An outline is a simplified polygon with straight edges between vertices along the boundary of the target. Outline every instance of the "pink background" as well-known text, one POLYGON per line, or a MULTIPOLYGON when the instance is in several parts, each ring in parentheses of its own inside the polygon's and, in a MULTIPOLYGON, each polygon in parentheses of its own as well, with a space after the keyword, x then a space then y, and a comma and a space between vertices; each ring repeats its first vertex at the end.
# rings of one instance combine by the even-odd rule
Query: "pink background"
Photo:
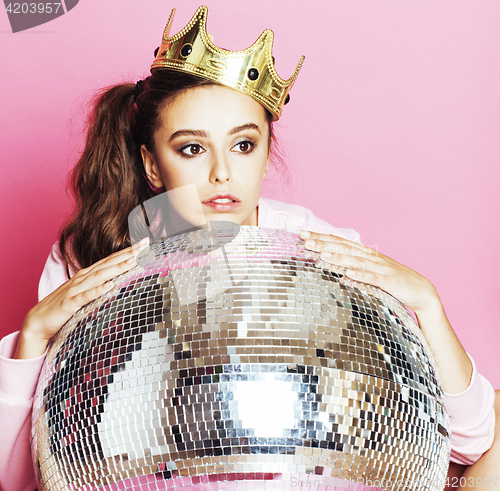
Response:
MULTIPOLYGON (((496 0, 415 0, 330 0, 326 1, 254 0, 209 0, 209 29, 218 45, 231 49, 245 49, 265 28, 272 27, 276 35, 274 52, 279 74, 287 79, 302 53, 307 59, 277 128, 289 168, 290 184, 282 186, 277 178, 266 187, 265 195, 307 206, 334 225, 357 228, 364 242, 429 277, 439 291, 454 328, 483 373, 500 389, 499 336, 497 313, 500 288, 499 276, 500 92, 500 2, 496 0)), ((120 81, 135 81, 147 74, 171 7, 178 7, 173 33, 184 27, 201 0, 105 0, 82 0, 72 11, 47 24, 12 35, 5 10, 0 9, 1 120, 0 218, 3 234, 1 249, 1 335, 18 330, 27 311, 36 303, 38 279, 47 256, 71 204, 64 190, 65 176, 74 163, 81 141, 82 107, 97 88, 120 81)))

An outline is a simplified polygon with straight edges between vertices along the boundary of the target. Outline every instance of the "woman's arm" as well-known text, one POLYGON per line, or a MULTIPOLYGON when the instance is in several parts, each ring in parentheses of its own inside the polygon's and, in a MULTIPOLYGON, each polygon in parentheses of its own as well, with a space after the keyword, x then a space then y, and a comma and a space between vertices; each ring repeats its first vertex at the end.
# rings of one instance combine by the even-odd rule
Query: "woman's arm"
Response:
POLYGON ((0 445, 0 489, 12 491, 34 491, 36 484, 30 453, 30 438, 32 399, 48 342, 74 313, 86 304, 112 288, 112 278, 132 268, 135 264, 137 254, 147 246, 147 239, 144 243, 139 242, 135 246, 118 252, 77 273, 69 280, 43 299, 30 310, 23 323, 21 332, 12 334, 0 341, 0 434, 2 438, 0 445))
POLYGON ((448 484, 444 491, 476 490, 488 488, 492 490, 500 487, 500 389, 495 392, 495 411, 496 415, 495 436, 493 444, 489 450, 472 466, 467 466, 451 463, 448 478, 448 484))
POLYGON ((411 269, 372 249, 338 237, 302 231, 300 235, 305 240, 304 244, 307 249, 321 253, 321 257, 324 261, 343 268, 346 276, 358 281, 377 286, 397 298, 414 311, 422 331, 434 356, 448 401, 456 415, 454 426, 455 441, 461 440, 463 452, 457 451, 457 455, 463 460, 472 462, 490 446, 493 438, 494 422, 493 404, 494 396, 492 386, 477 374, 471 385, 472 363, 449 323, 436 290, 428 280, 411 269))
POLYGON ((19 333, 12 333, 0 340, 0 433, 1 437, 0 450, 0 490, 32 491, 37 488, 31 462, 30 447, 30 434, 32 399, 36 386, 40 370, 44 360, 44 356, 23 360, 12 359, 19 333))
POLYGON ((467 467, 463 475, 467 481, 466 487, 470 489, 476 489, 494 486, 500 489, 500 389, 495 392, 495 411, 496 415, 495 436, 493 444, 489 450, 485 453, 481 459, 472 466, 467 467))
POLYGON ((472 366, 468 356, 454 332, 447 318, 436 290, 428 280, 411 269, 372 249, 350 241, 329 235, 317 234, 303 231, 300 236, 305 240, 304 244, 306 248, 316 252, 321 252, 321 256, 324 261, 348 269, 344 272, 349 278, 379 287, 394 296, 415 312, 421 329, 434 356, 442 381, 444 390, 452 394, 461 392, 468 387, 472 372, 472 366))
POLYGON ((80 270, 69 280, 43 299, 29 311, 23 323, 14 355, 14 359, 23 359, 37 357, 44 353, 50 340, 59 330, 70 317, 86 304, 113 288, 111 279, 131 269, 135 264, 137 254, 147 247, 149 238, 146 238, 133 246, 115 253, 87 268, 80 270))

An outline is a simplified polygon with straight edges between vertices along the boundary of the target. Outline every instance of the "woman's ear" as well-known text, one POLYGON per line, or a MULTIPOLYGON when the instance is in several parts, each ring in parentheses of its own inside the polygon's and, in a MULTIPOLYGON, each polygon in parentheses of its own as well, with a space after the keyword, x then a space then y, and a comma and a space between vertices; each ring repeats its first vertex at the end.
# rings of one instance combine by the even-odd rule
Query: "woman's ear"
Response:
POLYGON ((164 186, 154 154, 148 150, 144 144, 140 148, 146 177, 153 186, 157 188, 163 188, 164 186))

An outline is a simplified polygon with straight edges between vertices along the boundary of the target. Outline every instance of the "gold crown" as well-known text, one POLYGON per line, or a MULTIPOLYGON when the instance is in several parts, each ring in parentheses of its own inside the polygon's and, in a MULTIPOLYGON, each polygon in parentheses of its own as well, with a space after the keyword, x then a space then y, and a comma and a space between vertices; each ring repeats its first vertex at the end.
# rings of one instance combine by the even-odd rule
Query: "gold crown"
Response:
POLYGON ((281 115, 281 109, 287 101, 288 94, 296 79, 304 59, 302 56, 291 78, 284 80, 276 73, 272 52, 274 33, 268 29, 263 32, 253 45, 242 51, 231 51, 215 46, 212 41, 212 36, 207 33, 206 26, 208 10, 206 6, 200 6, 186 27, 174 36, 170 36, 170 29, 174 15, 175 9, 171 13, 163 34, 162 42, 151 68, 151 72, 160 68, 167 68, 187 72, 229 87, 251 97, 268 109, 273 115, 273 119, 277 120, 281 115))

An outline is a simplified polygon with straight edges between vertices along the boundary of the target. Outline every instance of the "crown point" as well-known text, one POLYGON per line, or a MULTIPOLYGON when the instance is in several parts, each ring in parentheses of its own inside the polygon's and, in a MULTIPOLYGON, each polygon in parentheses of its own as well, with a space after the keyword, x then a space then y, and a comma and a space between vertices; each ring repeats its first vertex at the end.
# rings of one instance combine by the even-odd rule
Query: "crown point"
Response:
POLYGON ((175 9, 172 9, 168 20, 166 26, 164 30, 164 34, 163 35, 164 37, 168 37, 174 16, 175 16, 175 9))
POLYGON ((301 58, 293 75, 287 80, 281 78, 276 71, 274 57, 272 53, 274 34, 270 29, 264 30, 257 40, 249 47, 240 51, 231 51, 215 46, 212 35, 207 32, 206 27, 208 11, 207 7, 201 5, 187 25, 175 35, 170 36, 170 30, 175 9, 171 14, 164 32, 160 51, 155 53, 155 60, 151 68, 152 73, 157 69, 164 68, 191 73, 219 84, 227 86, 253 98, 271 112, 274 120, 280 119, 282 107, 289 101, 287 94, 296 79, 304 58, 301 58))

